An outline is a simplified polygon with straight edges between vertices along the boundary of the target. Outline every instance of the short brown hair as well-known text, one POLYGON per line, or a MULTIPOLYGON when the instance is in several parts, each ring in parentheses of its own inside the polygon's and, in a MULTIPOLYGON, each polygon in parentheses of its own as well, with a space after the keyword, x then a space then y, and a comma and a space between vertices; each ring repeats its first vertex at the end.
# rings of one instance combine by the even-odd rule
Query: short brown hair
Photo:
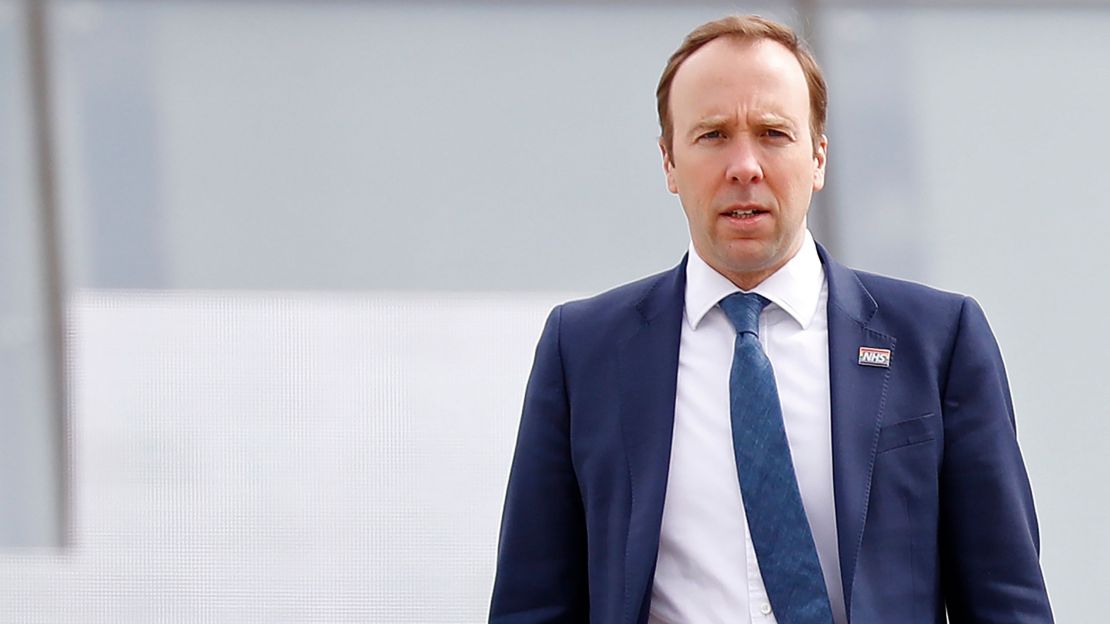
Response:
POLYGON ((810 103, 810 130, 815 151, 825 128, 828 96, 826 84, 821 70, 812 54, 797 34, 786 25, 755 15, 734 15, 705 23, 689 33, 676 51, 671 55, 662 74, 656 90, 658 115, 661 129, 661 141, 666 149, 668 158, 673 158, 673 124, 670 113, 669 95, 674 77, 682 63, 701 47, 720 37, 729 37, 745 40, 770 40, 780 43, 795 55, 804 73, 808 87, 810 103))

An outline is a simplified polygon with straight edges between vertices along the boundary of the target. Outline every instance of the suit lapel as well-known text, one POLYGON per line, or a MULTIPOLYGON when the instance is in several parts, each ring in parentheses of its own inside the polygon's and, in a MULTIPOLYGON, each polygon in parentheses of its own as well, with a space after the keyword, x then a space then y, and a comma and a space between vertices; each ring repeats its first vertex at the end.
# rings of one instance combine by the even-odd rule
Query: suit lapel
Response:
POLYGON ((618 376, 622 433, 628 460, 631 495, 631 505, 625 554, 624 622, 637 622, 648 599, 648 591, 656 562, 672 441, 679 347, 685 292, 686 258, 677 267, 663 275, 636 306, 636 326, 618 351, 618 376))
POLYGON ((834 486, 839 555, 845 599, 849 615, 855 570, 867 514, 872 473, 886 395, 892 369, 859 365, 859 347, 872 347, 891 350, 891 367, 898 365, 893 356, 895 339, 869 326, 879 307, 853 272, 830 258, 819 244, 818 250, 825 267, 829 293, 827 310, 828 319, 834 486))

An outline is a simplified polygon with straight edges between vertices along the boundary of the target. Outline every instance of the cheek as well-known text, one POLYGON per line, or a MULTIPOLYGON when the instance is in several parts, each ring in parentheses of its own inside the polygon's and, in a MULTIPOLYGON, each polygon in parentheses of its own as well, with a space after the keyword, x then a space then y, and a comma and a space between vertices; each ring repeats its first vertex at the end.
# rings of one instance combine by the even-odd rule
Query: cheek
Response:
POLYGON ((807 203, 813 192, 818 189, 823 179, 823 174, 815 168, 808 161, 803 164, 796 163, 791 167, 782 171, 783 175, 776 180, 781 191, 780 197, 785 201, 803 203, 807 203))

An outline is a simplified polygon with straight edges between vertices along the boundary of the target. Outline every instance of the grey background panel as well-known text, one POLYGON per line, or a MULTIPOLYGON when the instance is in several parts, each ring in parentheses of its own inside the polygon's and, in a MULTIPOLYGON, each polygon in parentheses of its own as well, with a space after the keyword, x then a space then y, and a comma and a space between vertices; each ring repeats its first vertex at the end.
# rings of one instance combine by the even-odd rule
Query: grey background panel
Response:
POLYGON ((982 303, 999 340, 1010 376, 1021 442, 1032 480, 1042 528, 1043 564, 1058 621, 1085 621, 1102 612, 1101 600, 1090 579, 1107 579, 1110 537, 1102 521, 1110 511, 1106 441, 1110 439, 1110 386, 1105 381, 1110 328, 1101 318, 1110 304, 1110 247, 1110 197, 1103 173, 1110 120, 1102 110, 1110 95, 1110 11, 1099 9, 996 11, 888 10, 855 9, 831 12, 824 24, 830 82, 834 85, 834 131, 830 151, 839 258, 858 267, 907 277, 975 296, 982 303))
POLYGON ((64 176, 73 245, 85 253, 71 270, 77 284, 91 287, 389 289, 598 289, 674 264, 685 249, 684 219, 677 203, 664 191, 653 93, 661 68, 690 25, 720 14, 721 6, 528 5, 349 3, 160 3, 66 2, 58 10, 58 54, 67 114, 60 122, 67 163, 64 176))

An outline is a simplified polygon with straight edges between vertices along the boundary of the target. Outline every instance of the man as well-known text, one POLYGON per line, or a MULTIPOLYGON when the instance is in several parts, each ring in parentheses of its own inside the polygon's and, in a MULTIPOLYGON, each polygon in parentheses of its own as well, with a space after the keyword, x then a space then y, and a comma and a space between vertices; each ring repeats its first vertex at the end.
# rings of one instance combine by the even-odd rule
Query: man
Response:
POLYGON ((812 193, 823 188, 826 159, 826 86, 816 63, 788 27, 757 17, 730 17, 694 30, 670 59, 657 89, 663 163, 668 189, 679 196, 689 224, 692 249, 676 269, 553 310, 540 340, 526 396, 505 507, 490 622, 713 623, 722 622, 870 624, 1052 622, 1038 559, 1038 534, 1029 485, 1015 437, 1011 401, 999 351, 981 310, 971 299, 848 269, 832 260, 805 228, 812 193))

